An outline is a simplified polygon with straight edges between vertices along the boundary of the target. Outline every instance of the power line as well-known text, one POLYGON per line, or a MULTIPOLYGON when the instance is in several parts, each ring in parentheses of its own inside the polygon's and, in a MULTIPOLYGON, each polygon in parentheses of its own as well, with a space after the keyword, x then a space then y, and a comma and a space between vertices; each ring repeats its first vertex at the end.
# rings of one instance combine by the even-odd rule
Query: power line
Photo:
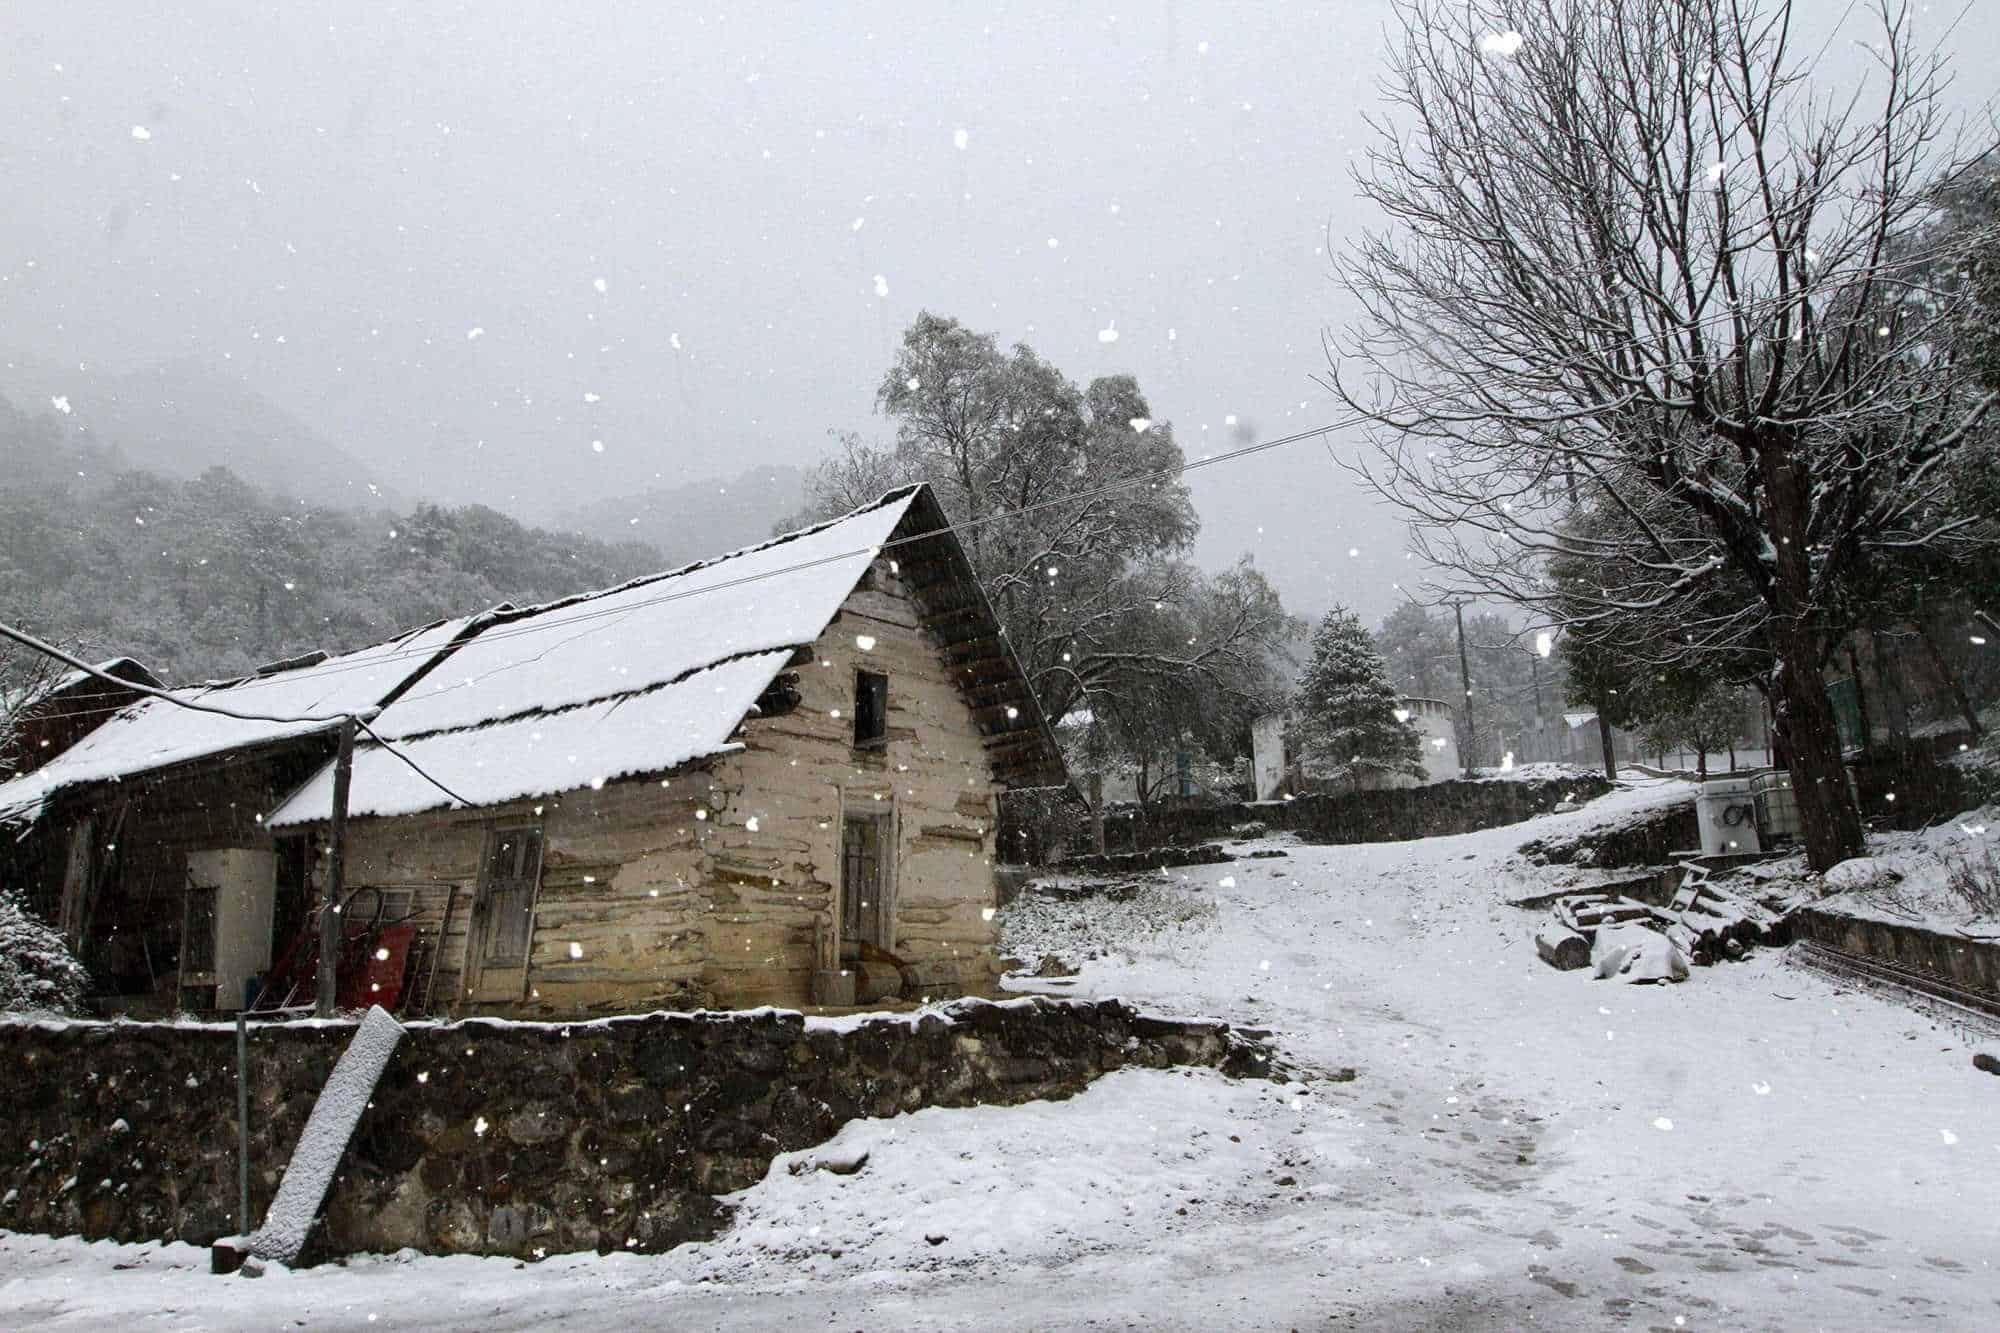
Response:
POLYGON ((427 771, 406 754, 384 739, 363 719, 356 717, 355 722, 360 729, 368 734, 375 744, 410 768, 426 781, 464 808, 473 808, 476 803, 458 794, 427 771))
POLYGON ((112 675, 38 638, 1 621, 0 636, 60 661, 81 672, 150 697, 164 700, 179 707, 245 721, 274 723, 288 725, 304 723, 335 725, 345 721, 351 714, 283 716, 240 711, 180 697, 170 691, 147 686, 112 675))

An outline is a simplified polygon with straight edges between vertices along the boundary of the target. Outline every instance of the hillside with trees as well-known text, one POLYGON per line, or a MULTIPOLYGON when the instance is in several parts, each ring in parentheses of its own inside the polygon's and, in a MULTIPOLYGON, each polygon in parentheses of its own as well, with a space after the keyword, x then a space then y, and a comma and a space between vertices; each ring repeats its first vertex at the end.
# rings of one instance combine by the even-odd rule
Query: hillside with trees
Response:
MULTIPOLYGON (((28 415, 0 402, 0 615, 90 657, 133 655, 171 682, 232 676, 313 648, 342 651, 430 621, 506 602, 527 603, 612 584, 668 565, 658 552, 639 542, 610 543, 531 528, 482 505, 448 508, 428 504, 370 515, 274 497, 218 466, 189 481, 129 468, 116 450, 75 441, 53 414, 28 415)), ((0 662, 1 686, 33 668, 16 659, 0 662)))

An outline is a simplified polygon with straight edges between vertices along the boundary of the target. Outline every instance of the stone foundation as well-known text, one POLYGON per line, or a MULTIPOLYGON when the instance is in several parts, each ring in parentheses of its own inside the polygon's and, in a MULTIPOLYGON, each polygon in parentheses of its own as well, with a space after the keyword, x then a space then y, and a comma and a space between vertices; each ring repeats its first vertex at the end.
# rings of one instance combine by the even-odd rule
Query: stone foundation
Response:
MULTIPOLYGON (((1206 1065, 1242 1076, 1264 1073, 1266 1054, 1222 1025, 1149 1019, 1118 1003, 965 1001, 917 1015, 814 1021, 788 1011, 648 1015, 578 1024, 465 1022, 411 1024, 358 1126, 307 1249, 307 1259, 399 1250, 529 1256, 580 1250, 653 1252, 718 1233, 728 1216, 715 1197, 760 1181, 773 1156, 828 1140, 845 1121, 931 1107, 1014 1103, 1073 1095, 1101 1074, 1126 1066, 1206 1065)), ((203 1245, 237 1230, 234 1030, 217 1024, 0 1023, 0 1081, 12 1101, 0 1130, 0 1227, 122 1241, 179 1240, 203 1245)), ((251 1207, 261 1220, 317 1094, 356 1026, 342 1022, 256 1026, 250 1038, 251 1207)))
POLYGON ((2000 1001, 2000 942, 1941 933, 1918 925, 1886 922, 1852 915, 1820 907, 1806 907, 1792 916, 1796 938, 1814 940, 1861 956, 1926 971, 1995 1001, 2000 1001))
POLYGON ((1534 864, 1586 865, 1601 868, 1666 866, 1676 860, 1675 854, 1700 847, 1700 833, 1694 797, 1691 793, 1687 799, 1618 825, 1524 843, 1518 851, 1534 864))

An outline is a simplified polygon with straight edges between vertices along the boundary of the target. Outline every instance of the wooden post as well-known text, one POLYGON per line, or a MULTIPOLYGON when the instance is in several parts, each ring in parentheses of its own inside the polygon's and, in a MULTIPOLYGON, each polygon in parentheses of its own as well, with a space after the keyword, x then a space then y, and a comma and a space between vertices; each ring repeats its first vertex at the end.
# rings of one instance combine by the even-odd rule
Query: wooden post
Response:
POLYGON ((247 1010, 239 1009, 236 1015, 237 1112, 238 1144, 238 1203, 237 1222, 238 1234, 247 1237, 254 1227, 249 1214, 249 1146, 247 1081, 247 1010))
POLYGON ((357 727, 356 718, 348 717, 341 725, 335 766, 331 813, 329 824, 329 850, 325 893, 320 922, 317 981, 316 1016, 326 1019, 334 1014, 336 1003, 336 964, 340 941, 339 904, 343 889, 346 826, 354 743, 357 727))

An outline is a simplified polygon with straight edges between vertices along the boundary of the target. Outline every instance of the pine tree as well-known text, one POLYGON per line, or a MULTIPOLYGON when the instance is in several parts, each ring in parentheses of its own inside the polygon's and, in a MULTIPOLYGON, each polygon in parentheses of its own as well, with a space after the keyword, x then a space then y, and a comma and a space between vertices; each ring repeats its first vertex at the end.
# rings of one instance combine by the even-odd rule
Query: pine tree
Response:
POLYGON ((1295 705, 1299 719, 1298 733, 1302 755, 1317 767, 1345 771, 1364 767, 1414 775, 1421 775, 1421 735, 1413 725, 1397 718, 1398 696, 1389 679, 1386 665, 1368 632, 1352 612, 1338 606, 1321 621, 1313 637, 1312 656, 1299 677, 1295 705))

